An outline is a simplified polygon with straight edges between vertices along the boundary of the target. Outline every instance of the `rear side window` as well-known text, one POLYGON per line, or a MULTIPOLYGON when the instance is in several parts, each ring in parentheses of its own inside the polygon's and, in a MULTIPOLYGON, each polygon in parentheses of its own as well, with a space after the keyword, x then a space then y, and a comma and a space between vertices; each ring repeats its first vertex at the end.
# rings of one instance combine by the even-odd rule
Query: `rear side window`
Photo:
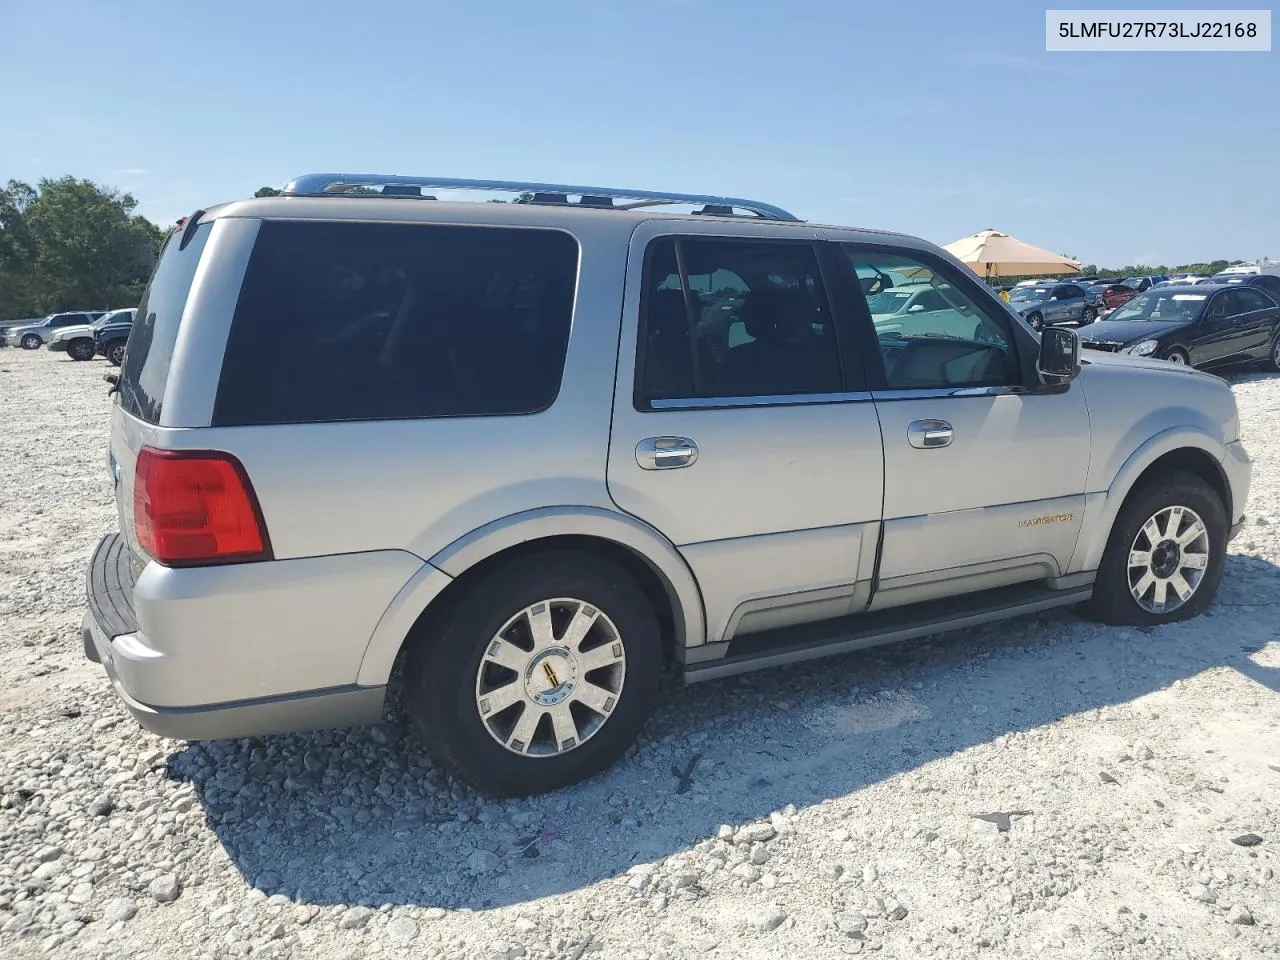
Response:
POLYGON ((262 224, 229 333, 213 415, 214 426, 529 414, 549 407, 559 392, 572 316, 578 259, 577 241, 560 231, 434 225, 269 221, 262 224))
POLYGON ((809 243, 666 237, 654 241, 647 250, 635 402, 637 409, 678 407, 687 402, 754 397, 779 399, 841 392, 844 387, 834 324, 815 250, 809 243))
POLYGON ((136 312, 119 381, 121 403, 124 410, 150 423, 158 423, 161 415, 164 393, 181 318, 195 273, 212 225, 201 224, 184 248, 180 249, 181 231, 170 235, 149 285, 136 312))

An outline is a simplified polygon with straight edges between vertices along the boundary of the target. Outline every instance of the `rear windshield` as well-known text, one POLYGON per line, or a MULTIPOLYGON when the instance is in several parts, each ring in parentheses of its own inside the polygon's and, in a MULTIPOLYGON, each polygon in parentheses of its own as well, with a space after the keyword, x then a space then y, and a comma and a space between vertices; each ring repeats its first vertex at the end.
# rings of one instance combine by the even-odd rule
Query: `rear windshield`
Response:
POLYGON ((195 272, 212 225, 207 223, 199 226, 185 248, 180 250, 181 230, 170 235, 147 290, 136 311, 120 376, 119 389, 122 407, 125 411, 151 423, 159 423, 167 379, 180 323, 195 272))
POLYGON ((527 414, 547 408, 558 395, 572 316, 578 259, 577 241, 565 233, 551 230, 405 224, 268 221, 261 225, 228 337, 213 415, 213 426, 527 414))

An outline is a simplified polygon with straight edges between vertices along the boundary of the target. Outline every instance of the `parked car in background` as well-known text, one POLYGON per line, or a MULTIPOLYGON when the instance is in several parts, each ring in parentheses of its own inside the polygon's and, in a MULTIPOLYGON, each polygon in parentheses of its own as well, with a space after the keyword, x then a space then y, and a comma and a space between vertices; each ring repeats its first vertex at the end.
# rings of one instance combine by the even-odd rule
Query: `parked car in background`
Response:
POLYGON ((445 769, 493 794, 532 794, 565 786, 604 770, 627 752, 660 700, 666 658, 690 681, 717 678, 1070 604, 1103 622, 1149 628, 1193 617, 1209 608, 1222 576, 1228 541, 1242 526, 1251 472, 1232 389, 1216 377, 1123 356, 1081 363, 1077 332, 1049 326, 1038 337, 965 266, 937 246, 905 235, 808 224, 765 202, 515 183, 500 186, 533 202, 503 204, 333 195, 347 185, 437 191, 458 179, 313 175, 290 182, 283 196, 208 207, 169 237, 141 303, 112 404, 108 464, 122 529, 101 539, 90 563, 83 645, 138 722, 165 736, 201 740, 379 721, 393 680, 425 746, 445 769), (928 281, 945 306, 905 316, 921 328, 877 334, 868 300, 905 279, 928 281), (702 322, 706 310, 737 315, 728 325, 702 322), (737 306, 696 294, 732 288, 737 306))
POLYGON ((130 334, 136 314, 136 309, 130 309, 127 314, 95 328, 94 335, 94 353, 98 356, 104 356, 115 366, 122 366, 128 338, 130 334))
POLYGON ((10 342, 9 332, 18 328, 37 325, 41 323, 41 318, 27 318, 8 321, 0 325, 0 347, 8 346, 10 342))
POLYGON ((1097 295, 1088 293, 1086 289, 1075 283, 1047 283, 1015 289, 1011 294, 1010 305, 1035 329, 1040 329, 1044 326, 1073 321, 1082 324, 1090 324, 1097 318, 1102 301, 1097 295))
POLYGON ((1249 274, 1239 273, 1230 274, 1226 273, 1220 273, 1211 278, 1211 282, 1238 285, 1254 286, 1265 290, 1274 297, 1280 297, 1280 276, 1272 274, 1260 273, 1249 274))
POLYGON ((1091 289, 1096 292, 1101 302, 1100 315, 1103 315, 1138 295, 1138 291, 1122 283, 1111 281, 1105 281, 1094 285, 1091 289))
POLYGON ((54 352, 65 352, 75 361, 89 361, 96 355, 95 334, 98 329, 112 323, 132 323, 134 308, 112 310, 104 314, 91 324, 63 327, 54 331, 47 345, 47 349, 54 352))
POLYGON ((1169 279, 1166 275, 1152 275, 1150 276, 1139 276, 1129 277, 1124 279, 1124 284, 1140 292, 1144 292, 1156 283, 1169 279))
POLYGON ((1208 368, 1265 360, 1273 369, 1280 370, 1280 303, 1261 289, 1250 285, 1197 284, 1167 287, 1155 287, 1128 302, 1081 334, 1082 347, 1092 350, 1116 352, 1167 360, 1173 363, 1208 368))
POLYGON ((30 350, 37 349, 48 341, 56 330, 66 327, 90 325, 103 315, 106 311, 77 311, 52 314, 31 325, 12 328, 7 335, 9 342, 30 350))

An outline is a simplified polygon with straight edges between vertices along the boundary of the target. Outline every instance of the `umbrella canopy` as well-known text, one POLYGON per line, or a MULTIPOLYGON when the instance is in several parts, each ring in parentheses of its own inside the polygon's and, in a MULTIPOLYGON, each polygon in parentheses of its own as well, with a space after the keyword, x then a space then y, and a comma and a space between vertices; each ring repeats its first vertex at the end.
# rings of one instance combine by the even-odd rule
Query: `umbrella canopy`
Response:
POLYGON ((1080 266, 1078 261, 1029 244, 994 229, 988 229, 945 245, 945 249, 984 278, 1043 275, 1079 272, 1080 266))

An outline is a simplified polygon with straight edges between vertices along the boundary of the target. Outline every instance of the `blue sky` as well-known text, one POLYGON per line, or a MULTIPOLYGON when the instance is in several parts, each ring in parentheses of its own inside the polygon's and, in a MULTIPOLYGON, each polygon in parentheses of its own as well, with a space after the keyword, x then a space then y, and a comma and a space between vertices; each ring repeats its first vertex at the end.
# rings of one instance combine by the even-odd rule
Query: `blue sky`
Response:
POLYGON ((810 220, 903 230, 941 244, 989 226, 1104 266, 1280 254, 1280 54, 1045 53, 1044 4, 979 0, 866 4, 840 0, 498 0, 468 4, 431 4, 406 0, 273 0, 176 3, 171 0, 0 0, 0 181, 72 174, 130 190, 160 223, 301 173, 336 170, 560 181, 739 195, 775 202, 810 220))

